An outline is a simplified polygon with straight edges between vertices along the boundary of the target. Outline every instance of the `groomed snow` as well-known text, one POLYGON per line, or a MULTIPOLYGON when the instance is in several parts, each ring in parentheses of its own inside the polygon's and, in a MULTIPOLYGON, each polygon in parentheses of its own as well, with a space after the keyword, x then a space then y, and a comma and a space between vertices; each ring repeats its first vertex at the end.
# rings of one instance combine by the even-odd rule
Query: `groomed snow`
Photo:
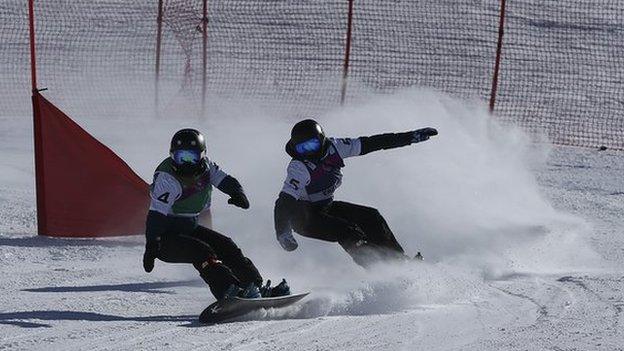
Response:
POLYGON ((489 118, 483 107, 427 91, 409 90, 390 96, 372 96, 366 103, 335 110, 320 117, 330 135, 355 136, 431 125, 440 129, 440 136, 427 143, 350 160, 345 171, 345 184, 337 194, 340 199, 378 206, 408 252, 423 251, 425 263, 380 266, 367 273, 353 264, 337 246, 297 237, 301 247, 293 253, 283 252, 273 237, 271 212, 288 160, 282 149, 291 121, 276 119, 270 112, 239 101, 208 122, 181 118, 102 121, 75 115, 77 121, 121 155, 146 181, 157 162, 166 155, 169 136, 179 127, 191 125, 207 132, 210 156, 239 179, 248 191, 253 208, 247 212, 226 206, 223 195, 215 195, 215 228, 232 236, 268 279, 287 278, 295 291, 312 290, 311 296, 289 309, 255 313, 235 322, 205 327, 196 323, 197 314, 214 299, 191 266, 158 264, 151 274, 144 273, 140 262, 143 250, 142 236, 85 240, 36 237, 31 129, 29 118, 4 119, 0 131, 0 350, 497 350, 623 350, 624 340, 624 243, 622 215, 624 211, 624 153, 555 147, 530 142, 525 135, 511 127, 502 127, 489 118))

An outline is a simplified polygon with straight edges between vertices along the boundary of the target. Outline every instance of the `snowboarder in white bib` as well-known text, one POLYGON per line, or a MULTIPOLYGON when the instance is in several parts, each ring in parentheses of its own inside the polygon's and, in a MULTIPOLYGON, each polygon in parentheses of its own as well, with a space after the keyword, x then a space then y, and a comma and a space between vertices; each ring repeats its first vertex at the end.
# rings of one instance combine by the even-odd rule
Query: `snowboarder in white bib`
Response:
POLYGON ((205 140, 202 134, 194 129, 184 129, 176 132, 171 141, 170 154, 157 168, 150 188, 151 202, 146 225, 146 247, 143 259, 143 265, 146 272, 153 271, 155 258, 170 263, 189 263, 194 265, 217 299, 234 296, 253 298, 286 295, 290 293, 289 288, 285 281, 275 287, 270 287, 270 280, 266 285, 262 286, 262 277, 250 259, 245 257, 237 245, 228 237, 198 224, 198 217, 201 212, 209 209, 213 185, 230 196, 228 203, 245 209, 249 208, 249 202, 239 182, 221 170, 218 165, 207 158, 205 140))
POLYGON ((313 120, 308 119, 295 124, 291 133, 291 138, 286 145, 286 151, 292 158, 287 168, 287 177, 275 205, 274 217, 277 240, 286 251, 294 251, 299 246, 292 234, 293 230, 302 236, 333 242, 338 242, 357 264, 366 267, 381 260, 408 259, 385 220, 377 209, 340 201, 334 201, 334 192, 341 185, 342 177, 341 168, 345 166, 344 159, 350 157, 364 155, 377 150, 397 148, 424 141, 438 134, 435 128, 427 128, 401 133, 391 133, 355 138, 328 138, 319 124, 313 120))

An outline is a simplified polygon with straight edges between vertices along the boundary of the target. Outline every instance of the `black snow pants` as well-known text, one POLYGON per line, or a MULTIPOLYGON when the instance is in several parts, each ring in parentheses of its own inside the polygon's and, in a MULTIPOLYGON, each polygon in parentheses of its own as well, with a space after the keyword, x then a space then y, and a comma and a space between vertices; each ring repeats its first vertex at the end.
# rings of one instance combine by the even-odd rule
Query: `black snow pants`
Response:
POLYGON ((198 226, 193 230, 185 234, 175 233, 168 233, 161 237, 161 245, 157 258, 167 263, 191 263, 199 272, 201 277, 209 286, 212 293, 217 299, 221 299, 229 286, 235 284, 244 287, 252 283, 261 286, 262 282, 262 277, 253 263, 249 258, 245 257, 239 247, 229 237, 202 226, 198 226))
POLYGON ((292 221, 293 229, 302 236, 333 242, 338 242, 342 247, 353 259, 356 263, 365 268, 376 262, 387 260, 403 259, 408 258, 383 217, 377 209, 340 201, 333 201, 327 204, 319 205, 303 202, 292 221))

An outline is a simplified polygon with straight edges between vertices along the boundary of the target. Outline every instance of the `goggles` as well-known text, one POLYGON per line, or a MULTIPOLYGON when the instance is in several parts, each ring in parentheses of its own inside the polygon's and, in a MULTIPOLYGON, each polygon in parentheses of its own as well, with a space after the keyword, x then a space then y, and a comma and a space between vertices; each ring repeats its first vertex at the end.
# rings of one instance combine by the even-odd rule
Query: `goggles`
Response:
POLYGON ((321 143, 318 138, 313 138, 297 144, 296 143, 295 148, 296 152, 301 155, 309 154, 317 152, 321 149, 321 143))
POLYGON ((202 153, 196 150, 176 150, 171 153, 171 156, 175 163, 179 165, 185 164, 190 164, 195 165, 199 163, 202 158, 202 153))

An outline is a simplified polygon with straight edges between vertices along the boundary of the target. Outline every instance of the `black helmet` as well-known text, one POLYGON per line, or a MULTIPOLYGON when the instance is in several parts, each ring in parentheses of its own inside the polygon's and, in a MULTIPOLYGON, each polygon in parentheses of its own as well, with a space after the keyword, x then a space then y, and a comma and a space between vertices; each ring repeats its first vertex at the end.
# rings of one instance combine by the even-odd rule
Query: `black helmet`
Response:
POLYGON ((329 142, 321 126, 315 121, 311 119, 306 119, 295 124, 291 132, 291 137, 286 146, 286 152, 294 158, 301 159, 320 159, 326 154, 329 142))
POLYGON ((180 130, 174 134, 171 141, 170 150, 170 156, 172 160, 172 164, 174 171, 181 175, 196 175, 202 173, 206 168, 206 146, 204 136, 197 130, 189 128, 180 130))

